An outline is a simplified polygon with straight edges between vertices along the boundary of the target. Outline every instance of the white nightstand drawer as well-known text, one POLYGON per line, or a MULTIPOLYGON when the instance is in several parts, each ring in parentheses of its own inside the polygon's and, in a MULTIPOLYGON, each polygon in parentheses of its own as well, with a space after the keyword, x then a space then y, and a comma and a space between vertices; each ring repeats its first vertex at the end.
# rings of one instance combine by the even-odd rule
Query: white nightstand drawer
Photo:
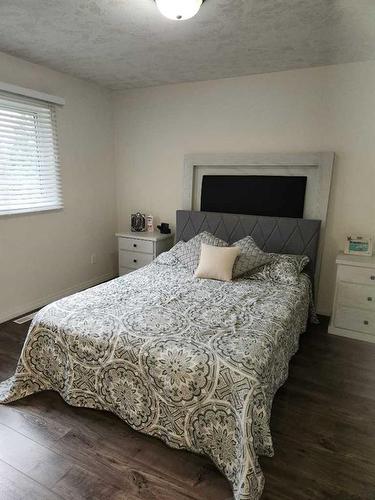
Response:
POLYGON ((375 335, 375 312, 363 310, 347 307, 342 306, 338 306, 336 311, 335 318, 334 322, 336 327, 365 333, 375 335))
POLYGON ((170 249, 173 245, 174 238, 172 234, 161 234, 158 232, 147 232, 139 233, 127 232, 125 233, 117 233, 118 240, 119 270, 119 274, 123 275, 133 271, 149 264, 161 253, 170 249))
POLYGON ((336 259, 337 268, 335 297, 333 307, 333 312, 328 330, 332 334, 356 339, 369 342, 375 343, 375 256, 347 255, 340 252, 336 259))
POLYGON ((338 283, 337 297, 337 301, 340 305, 356 307, 367 309, 375 311, 375 287, 373 286, 358 284, 343 282, 338 283))
POLYGON ((120 250, 119 253, 119 267, 124 267, 128 268, 137 269, 151 263, 153 259, 153 255, 139 252, 135 252, 120 250))
POLYGON ((119 250, 126 250, 151 254, 153 254, 154 250, 154 245, 153 241, 149 241, 135 238, 119 238, 119 250))
POLYGON ((338 281, 345 281, 353 283, 361 283, 370 285, 375 286, 375 269, 371 268, 362 267, 346 266, 339 266, 338 281))

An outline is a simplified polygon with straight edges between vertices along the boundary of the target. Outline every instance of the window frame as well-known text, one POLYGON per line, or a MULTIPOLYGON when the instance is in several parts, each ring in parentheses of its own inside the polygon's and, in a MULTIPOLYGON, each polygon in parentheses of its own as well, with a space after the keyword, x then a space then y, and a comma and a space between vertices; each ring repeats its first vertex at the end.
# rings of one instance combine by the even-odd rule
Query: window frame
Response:
POLYGON ((55 104, 30 97, 18 95, 0 89, 0 217, 54 211, 63 209, 63 203, 57 125, 56 108, 55 104))

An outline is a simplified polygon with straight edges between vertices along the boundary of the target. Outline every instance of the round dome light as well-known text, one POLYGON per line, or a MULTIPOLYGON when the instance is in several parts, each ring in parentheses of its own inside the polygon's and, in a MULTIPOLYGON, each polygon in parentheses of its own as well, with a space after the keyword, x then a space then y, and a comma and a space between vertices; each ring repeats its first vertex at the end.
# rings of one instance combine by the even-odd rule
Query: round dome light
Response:
POLYGON ((191 18, 197 14, 202 4, 203 0, 155 0, 157 6, 159 10, 163 15, 169 19, 176 20, 185 20, 191 18))

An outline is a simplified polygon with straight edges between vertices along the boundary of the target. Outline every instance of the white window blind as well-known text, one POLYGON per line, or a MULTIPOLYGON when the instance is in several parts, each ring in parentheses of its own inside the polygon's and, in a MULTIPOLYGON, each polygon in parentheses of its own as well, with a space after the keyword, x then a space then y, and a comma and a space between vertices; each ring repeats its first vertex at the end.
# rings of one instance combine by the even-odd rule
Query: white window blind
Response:
POLYGON ((63 208, 62 199, 57 138, 55 109, 52 104, 26 97, 0 92, 0 215, 42 211, 63 208))

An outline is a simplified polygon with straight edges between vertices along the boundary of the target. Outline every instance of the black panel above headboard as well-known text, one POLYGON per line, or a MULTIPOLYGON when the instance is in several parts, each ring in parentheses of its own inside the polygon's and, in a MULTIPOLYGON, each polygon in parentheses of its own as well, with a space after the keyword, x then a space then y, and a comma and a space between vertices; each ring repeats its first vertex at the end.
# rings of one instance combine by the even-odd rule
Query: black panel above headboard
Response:
POLYGON ((307 177, 303 176, 246 175, 204 175, 202 180, 201 201, 201 211, 266 216, 302 218, 304 211, 304 205, 307 177))
POLYGON ((203 231, 207 231, 231 244, 244 237, 250 235, 261 249, 267 252, 302 255, 306 255, 310 258, 310 262, 306 270, 311 277, 315 276, 321 221, 316 220, 293 218, 263 217, 251 215, 217 213, 182 210, 177 210, 176 215, 176 242, 181 240, 186 241, 203 231))

